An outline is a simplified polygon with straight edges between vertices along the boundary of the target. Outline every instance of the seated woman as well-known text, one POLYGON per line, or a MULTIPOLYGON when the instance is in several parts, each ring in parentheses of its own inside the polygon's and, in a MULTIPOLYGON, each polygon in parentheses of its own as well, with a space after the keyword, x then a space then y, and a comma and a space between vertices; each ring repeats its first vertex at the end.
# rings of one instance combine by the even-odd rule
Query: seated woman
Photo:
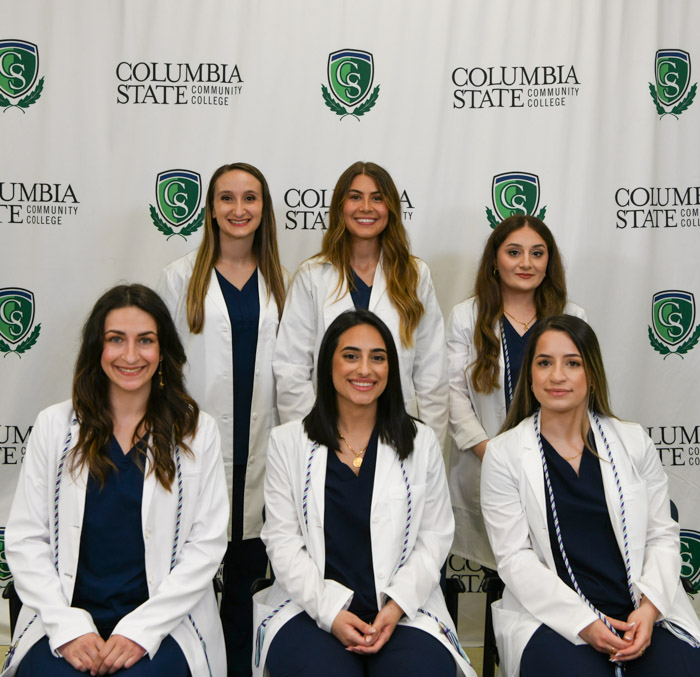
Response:
POLYGON ((377 316, 364 309, 339 314, 325 333, 319 350, 317 398, 306 419, 289 423, 272 430, 265 486, 266 520, 262 534, 276 579, 273 585, 255 596, 255 674, 261 674, 266 666, 271 677, 332 675, 476 676, 460 647, 439 586, 440 569, 449 552, 454 526, 440 446, 433 431, 407 414, 402 396, 398 356, 391 332, 377 316))
POLYGON ((185 392, 182 375, 185 354, 168 310, 156 293, 141 285, 120 286, 107 291, 97 302, 85 324, 73 382, 73 399, 42 410, 31 433, 5 535, 7 559, 23 604, 3 676, 34 677, 115 674, 224 677, 226 671, 223 639, 212 582, 227 545, 228 502, 217 426, 185 392))
POLYGON ((607 385, 598 342, 592 329, 581 319, 565 314, 539 320, 524 355, 523 368, 502 434, 490 441, 482 468, 481 499, 487 531, 506 590, 502 600, 494 604, 494 628, 502 660, 501 670, 505 677, 552 675, 596 677, 622 675, 652 677, 668 674, 678 677, 700 676, 700 623, 680 583, 680 549, 678 525, 671 518, 667 479, 652 441, 639 425, 618 420, 609 409, 607 385))

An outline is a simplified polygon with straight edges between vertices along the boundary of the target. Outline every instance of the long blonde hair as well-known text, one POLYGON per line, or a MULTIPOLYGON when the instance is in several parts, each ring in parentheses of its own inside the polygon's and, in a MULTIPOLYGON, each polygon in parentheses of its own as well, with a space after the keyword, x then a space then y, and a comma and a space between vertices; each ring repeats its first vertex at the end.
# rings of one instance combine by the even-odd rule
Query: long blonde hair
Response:
POLYGON ((214 193, 217 180, 224 174, 236 170, 244 171, 258 180, 262 188, 262 216, 260 225, 255 232, 252 249, 259 269, 264 279, 268 294, 274 297, 279 314, 282 314, 285 298, 285 292, 282 269, 279 258, 276 234, 276 222, 268 184, 263 174, 254 166, 244 163, 233 163, 221 166, 215 171, 210 180, 206 197, 203 239, 198 250, 187 293, 187 318, 190 331, 195 334, 201 333, 205 320, 205 299, 211 279, 212 270, 220 255, 219 227, 213 215, 214 193))
POLYGON ((379 236, 379 242, 382 255, 382 267, 386 280, 389 298, 399 314, 401 343, 405 348, 414 344, 414 334, 425 312, 424 307, 418 296, 419 269, 416 258, 412 256, 407 232, 402 222, 400 196, 392 178, 386 170, 375 163, 357 161, 342 173, 335 186, 329 212, 329 224, 323 238, 320 258, 333 265, 341 274, 337 290, 339 296, 345 287, 354 289, 352 269, 350 263, 351 236, 346 227, 343 216, 343 208, 354 177, 363 174, 373 179, 388 209, 389 215, 387 226, 379 236))

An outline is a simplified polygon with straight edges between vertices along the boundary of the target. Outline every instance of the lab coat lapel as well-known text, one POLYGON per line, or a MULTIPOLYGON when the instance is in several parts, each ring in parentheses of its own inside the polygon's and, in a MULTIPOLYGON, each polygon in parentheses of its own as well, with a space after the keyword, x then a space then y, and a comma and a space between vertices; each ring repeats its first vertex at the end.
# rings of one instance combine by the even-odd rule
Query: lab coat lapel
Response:
MULTIPOLYGON (((151 504, 157 485, 157 480, 155 472, 152 472, 153 464, 152 450, 149 441, 149 452, 145 463, 143 489, 142 497, 141 514, 142 529, 145 533, 148 523, 148 517, 151 504)), ((178 478, 176 469, 176 473, 170 493, 177 499, 178 493, 178 478)))
POLYGON ((304 489, 308 472, 309 475, 309 488, 306 500, 306 528, 308 536, 308 546, 312 558, 316 561, 325 561, 324 530, 325 506, 325 485, 328 454, 335 453, 321 444, 313 451, 314 457, 309 467, 309 458, 315 443, 308 440, 308 446, 304 461, 303 472, 300 476, 302 508, 302 518, 304 510, 304 489))
POLYGON ((271 312, 276 311, 276 304, 274 298, 271 293, 268 298, 268 292, 265 281, 259 268, 258 267, 257 272, 259 307, 258 335, 259 335, 263 325, 266 314, 271 312))
POLYGON ((374 514, 375 508, 380 509, 377 502, 390 494, 388 485, 390 481, 394 468, 399 464, 399 460, 396 451, 389 445, 380 440, 378 439, 374 481, 371 505, 371 514, 374 514))
POLYGON ((345 311, 354 309, 354 303, 345 283, 340 286, 341 294, 338 298, 338 283, 339 277, 335 267, 330 264, 326 264, 323 271, 324 285, 326 292, 323 309, 324 324, 323 333, 333 321, 340 314, 345 311))
POLYGON ((381 301, 383 297, 387 292, 386 281, 383 270, 382 260, 381 256, 375 271, 369 303, 369 310, 376 313, 377 306, 381 301))
MULTIPOLYGON (((71 561, 66 563, 66 569, 69 571, 77 569, 77 560, 79 553, 89 471, 87 464, 83 464, 78 473, 74 476, 71 470, 70 457, 77 443, 79 435, 79 424, 73 419, 70 426, 71 436, 70 449, 67 453, 63 466, 61 484, 59 488, 59 527, 61 532, 59 536, 61 543, 67 542, 71 545, 63 551, 62 556, 70 557, 71 561)), ((71 411, 71 418, 75 415, 71 411)))
POLYGON ((224 316, 228 318, 228 311, 219 282, 217 277, 215 268, 212 268, 209 286, 207 293, 207 297, 214 305, 219 313, 223 314, 224 316))

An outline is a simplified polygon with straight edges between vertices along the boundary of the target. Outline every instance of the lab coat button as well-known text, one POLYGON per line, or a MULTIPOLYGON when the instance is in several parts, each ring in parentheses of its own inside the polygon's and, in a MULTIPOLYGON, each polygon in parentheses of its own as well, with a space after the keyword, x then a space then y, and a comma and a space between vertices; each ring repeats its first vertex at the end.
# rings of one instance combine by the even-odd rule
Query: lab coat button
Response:
POLYGON ((252 415, 252 419, 255 420, 257 420, 258 416, 258 414, 254 412, 252 415))
POLYGON ((377 578, 381 580, 382 578, 383 580, 384 576, 383 571, 377 571, 377 578))
POLYGON ((255 461, 255 456, 253 455, 252 454, 249 458, 249 464, 253 464, 255 461))
POLYGON ((146 539, 150 539, 151 535, 151 530, 147 528, 145 531, 145 535, 146 539))

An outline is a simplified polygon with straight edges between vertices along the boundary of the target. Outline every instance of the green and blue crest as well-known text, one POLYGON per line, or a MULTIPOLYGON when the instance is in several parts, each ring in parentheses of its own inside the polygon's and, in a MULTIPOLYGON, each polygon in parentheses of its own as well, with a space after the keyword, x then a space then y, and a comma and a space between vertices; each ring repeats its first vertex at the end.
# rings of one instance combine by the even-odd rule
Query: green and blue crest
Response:
POLYGON ((689 52, 677 49, 665 49, 656 51, 655 66, 655 77, 658 97, 663 106, 671 106, 681 99, 687 90, 690 81, 691 65, 689 52))
POLYGON ((38 49, 35 44, 20 40, 8 40, 0 40, 0 92, 11 98, 19 98, 29 91, 33 86, 38 75, 39 57, 38 49))
POLYGON ((328 88, 322 84, 323 97, 328 108, 338 115, 345 117, 349 115, 358 119, 373 107, 376 102, 379 92, 379 84, 372 90, 374 78, 374 62, 372 54, 363 50, 351 49, 343 49, 329 54, 327 70, 328 88), (346 106, 351 107, 349 111, 346 106))
POLYGON ((33 292, 20 288, 2 288, 0 292, 0 352, 5 357, 12 353, 20 356, 35 344, 40 332, 41 325, 37 324, 31 332, 35 314, 35 302, 33 292))
POLYGON ((695 308, 694 295, 690 292, 678 290, 666 290, 655 293, 652 298, 652 324, 647 328, 651 346, 665 358, 672 354, 682 356, 697 345, 700 338, 700 324, 693 329, 695 322, 695 308))
POLYGON ((681 529, 680 533, 681 551, 681 576, 686 579, 691 583, 694 593, 700 592, 700 533, 696 531, 688 529, 681 529))
POLYGON ((204 217, 204 206, 198 211, 202 196, 202 184, 200 174, 189 170, 177 169, 160 172, 156 178, 156 201, 157 209, 150 204, 151 219, 158 230, 169 237, 177 235, 185 239, 201 227, 204 217))
MULTIPOLYGON (((514 215, 533 215, 538 209, 540 197, 540 183, 537 175, 525 172, 508 172, 494 175, 492 185, 492 202, 495 214, 487 206, 486 211, 490 226, 494 228, 503 220, 514 215)), ((543 207, 537 215, 537 218, 544 219, 547 207, 543 207)))
POLYGON ((4 527, 0 527, 0 588, 5 588, 12 577, 6 558, 4 541, 5 529, 4 527))

